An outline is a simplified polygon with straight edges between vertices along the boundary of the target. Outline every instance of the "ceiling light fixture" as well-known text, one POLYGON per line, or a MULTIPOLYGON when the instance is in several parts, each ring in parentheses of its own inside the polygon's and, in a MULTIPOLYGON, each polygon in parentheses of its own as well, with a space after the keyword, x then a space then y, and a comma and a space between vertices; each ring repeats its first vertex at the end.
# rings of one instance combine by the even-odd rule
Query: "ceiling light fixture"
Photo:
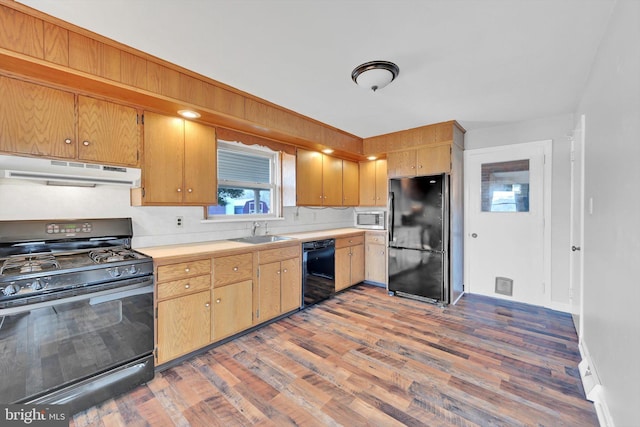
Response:
POLYGON ((194 111, 190 110, 179 110, 178 113, 179 114, 184 117, 190 119, 196 119, 201 117, 202 116, 198 113, 194 111))
POLYGON ((326 148, 328 149, 323 149, 322 152, 326 154, 330 154, 334 152, 334 151, 335 150, 331 149, 326 148))
POLYGON ((399 75, 399 67, 393 62, 376 60, 362 64, 355 68, 352 72, 351 76, 353 81, 360 86, 370 89, 375 92, 375 91, 384 87, 393 81, 399 75))

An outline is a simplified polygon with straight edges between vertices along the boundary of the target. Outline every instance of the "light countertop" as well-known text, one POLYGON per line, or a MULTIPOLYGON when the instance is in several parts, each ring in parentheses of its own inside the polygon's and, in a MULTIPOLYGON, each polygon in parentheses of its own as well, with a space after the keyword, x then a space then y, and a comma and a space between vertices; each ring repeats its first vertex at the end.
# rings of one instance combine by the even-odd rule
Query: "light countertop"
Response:
MULTIPOLYGON (((228 240, 220 240, 218 241, 213 241, 170 245, 136 248, 137 251, 153 258, 158 258, 188 256, 209 254, 213 254, 217 252, 241 249, 249 250, 254 249, 261 249, 268 246, 269 248, 291 244, 291 240, 287 240, 275 242, 259 244, 254 244, 239 242, 228 240)), ((355 228, 342 228, 338 229, 333 229, 292 233, 278 233, 277 236, 287 237, 301 242, 323 239, 344 237, 364 232, 364 230, 355 228)))

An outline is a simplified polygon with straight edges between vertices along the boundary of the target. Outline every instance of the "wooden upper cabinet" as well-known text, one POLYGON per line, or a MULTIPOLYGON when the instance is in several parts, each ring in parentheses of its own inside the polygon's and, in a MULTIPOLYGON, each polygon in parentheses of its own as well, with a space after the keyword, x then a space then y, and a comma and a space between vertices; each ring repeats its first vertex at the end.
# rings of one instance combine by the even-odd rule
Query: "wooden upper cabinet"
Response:
POLYGON ((387 202, 387 161, 383 159, 379 159, 374 161, 360 162, 360 206, 386 206, 387 202))
POLYGON ((329 156, 323 155, 322 179, 323 185, 323 206, 340 206, 344 203, 342 199, 343 173, 342 168, 343 164, 341 159, 336 158, 329 156))
POLYGON ((358 206, 359 202, 359 167, 358 163, 346 160, 342 160, 342 192, 343 206, 358 206))
POLYGON ((216 148, 215 129, 178 118, 145 112, 144 135, 143 186, 141 200, 132 200, 134 204, 151 205, 204 205, 217 203, 216 176, 216 148))
POLYGON ((215 128, 189 121, 185 121, 184 153, 184 185, 183 200, 185 204, 191 204, 195 205, 204 204, 217 204, 217 160, 216 137, 215 128))
POLYGON ((357 163, 337 158, 312 151, 298 149, 296 157, 296 202, 298 206, 357 206, 359 195, 359 167, 357 163))
POLYGON ((139 131, 137 111, 133 108, 83 96, 78 96, 78 138, 80 143, 78 147, 78 158, 85 161, 132 166, 139 166, 139 131))
POLYGON ((429 146, 388 153, 388 171, 389 177, 397 177, 422 176, 443 173, 449 173, 451 170, 451 144, 444 144, 443 145, 429 146))
POLYGON ((302 206, 306 205, 311 206, 321 206, 323 201, 323 183, 322 179, 323 163, 323 153, 299 149, 298 148, 296 158, 296 201, 297 205, 302 206))
POLYGON ((0 76, 0 151, 12 153, 72 159, 76 157, 77 144, 75 126, 75 105, 74 94, 67 92, 0 76))

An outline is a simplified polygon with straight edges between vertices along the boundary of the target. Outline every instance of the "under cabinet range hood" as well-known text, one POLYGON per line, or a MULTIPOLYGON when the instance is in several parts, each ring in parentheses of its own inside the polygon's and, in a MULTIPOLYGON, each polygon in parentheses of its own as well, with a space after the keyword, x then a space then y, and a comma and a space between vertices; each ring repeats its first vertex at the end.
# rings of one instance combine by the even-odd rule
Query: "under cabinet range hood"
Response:
POLYGON ((140 185, 141 169, 135 168, 85 163, 73 161, 57 160, 6 155, 0 155, 0 177, 41 181, 55 185, 72 185, 83 186, 110 185, 136 187, 140 185))

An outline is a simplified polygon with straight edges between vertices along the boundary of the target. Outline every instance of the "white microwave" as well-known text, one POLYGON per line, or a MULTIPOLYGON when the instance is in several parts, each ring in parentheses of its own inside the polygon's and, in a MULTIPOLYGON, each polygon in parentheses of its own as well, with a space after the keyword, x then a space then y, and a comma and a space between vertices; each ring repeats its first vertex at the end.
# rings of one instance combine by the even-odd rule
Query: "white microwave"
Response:
POLYGON ((355 227, 359 228, 372 229, 377 229, 381 230, 386 229, 386 212, 382 211, 366 211, 357 212, 357 210, 354 214, 355 218, 355 227))

